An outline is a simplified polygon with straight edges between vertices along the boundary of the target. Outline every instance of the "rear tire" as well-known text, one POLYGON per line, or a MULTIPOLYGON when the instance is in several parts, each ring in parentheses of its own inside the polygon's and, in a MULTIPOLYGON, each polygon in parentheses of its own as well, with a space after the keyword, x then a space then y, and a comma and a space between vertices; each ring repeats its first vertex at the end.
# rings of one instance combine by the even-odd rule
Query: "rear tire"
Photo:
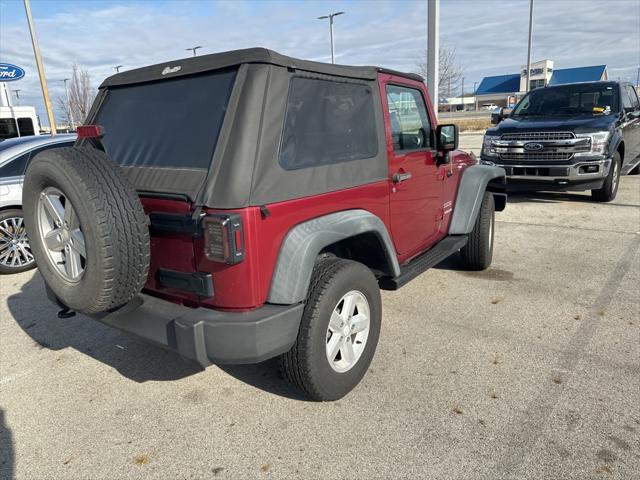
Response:
POLYGON ((149 234, 144 211, 135 190, 126 180, 116 164, 103 152, 94 148, 72 147, 47 150, 39 154, 31 161, 25 176, 23 195, 25 222, 32 250, 44 280, 62 303, 75 311, 90 314, 114 310, 130 301, 142 288, 147 278, 150 257, 149 234))
POLYGON ((592 190, 591 193, 592 199, 599 202, 609 202, 615 199, 618 189, 620 179, 621 159, 620 153, 616 152, 613 158, 611 167, 602 187, 603 188, 592 190))
POLYGON ((290 351, 279 357, 279 366, 284 378, 301 390, 311 399, 317 401, 331 401, 341 398, 352 390, 364 376, 373 358, 380 333, 381 319, 381 299, 378 284, 372 272, 364 265, 353 261, 332 257, 319 259, 314 268, 308 295, 296 342, 290 351), (368 315, 366 332, 364 326, 366 313, 368 315), (348 305, 357 305, 347 313, 348 305))
POLYGON ((493 195, 489 192, 485 192, 481 206, 473 229, 469 236, 467 244, 461 250, 462 258, 466 267, 471 270, 483 270, 489 267, 492 261, 494 237, 495 211, 495 205, 493 195))

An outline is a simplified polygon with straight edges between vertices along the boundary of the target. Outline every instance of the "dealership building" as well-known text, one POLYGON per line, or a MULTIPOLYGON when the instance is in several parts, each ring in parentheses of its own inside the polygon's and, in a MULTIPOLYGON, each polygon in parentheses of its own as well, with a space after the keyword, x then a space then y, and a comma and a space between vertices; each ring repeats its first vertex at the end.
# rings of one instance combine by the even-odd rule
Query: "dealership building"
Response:
MULTIPOLYGON (((572 83, 604 80, 608 80, 607 66, 603 65, 558 69, 554 69, 554 63, 550 60, 543 60, 531 64, 529 79, 529 90, 542 87, 572 83)), ((502 107, 512 105, 526 93, 527 69, 525 64, 521 68, 520 73, 485 77, 480 83, 475 93, 478 105, 489 104, 494 104, 502 107)))

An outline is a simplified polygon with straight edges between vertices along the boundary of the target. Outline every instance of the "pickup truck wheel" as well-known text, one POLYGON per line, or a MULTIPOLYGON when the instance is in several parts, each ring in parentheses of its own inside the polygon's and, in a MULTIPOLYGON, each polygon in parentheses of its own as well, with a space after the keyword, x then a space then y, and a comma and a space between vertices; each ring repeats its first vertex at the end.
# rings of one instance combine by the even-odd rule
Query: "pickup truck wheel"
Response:
POLYGON ((28 241, 24 225, 23 212, 18 209, 9 209, 0 212, 0 274, 9 274, 23 272, 35 268, 36 264, 28 241))
POLYGON ((379 337, 381 322, 381 299, 378 284, 372 272, 365 266, 356 262, 333 257, 319 259, 315 266, 297 339, 291 350, 280 357, 280 368, 283 375, 290 383, 299 388, 315 401, 331 401, 341 398, 352 390, 364 376, 373 358, 379 337))
POLYGON ((492 261, 494 236, 495 212, 495 207, 493 195, 489 192, 485 192, 481 206, 473 229, 469 236, 467 244, 461 250, 461 254, 466 267, 472 270, 483 270, 489 267, 492 261))
POLYGON ((619 184, 620 177, 621 159, 619 152, 616 152, 613 158, 611 167, 602 187, 603 188, 592 190, 591 193, 592 199, 599 202, 608 202, 614 200, 616 196, 619 184))
POLYGON ((135 190, 130 186, 115 163, 103 152, 94 148, 73 147, 48 150, 37 155, 31 162, 26 172, 23 193, 23 203, 25 223, 32 251, 44 280, 60 301, 72 310, 90 314, 114 310, 131 300, 141 289, 147 279, 150 252, 148 228, 144 211, 135 190))

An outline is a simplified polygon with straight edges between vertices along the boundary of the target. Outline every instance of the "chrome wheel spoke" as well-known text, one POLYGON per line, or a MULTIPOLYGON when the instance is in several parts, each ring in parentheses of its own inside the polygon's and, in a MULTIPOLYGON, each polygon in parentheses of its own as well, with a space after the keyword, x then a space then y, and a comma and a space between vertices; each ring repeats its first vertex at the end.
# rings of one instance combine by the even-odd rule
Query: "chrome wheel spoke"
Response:
POLYGON ((80 275, 82 270, 81 263, 81 258, 79 254, 70 248, 67 248, 65 252, 65 265, 67 273, 73 280, 77 279, 80 275))
POLYGON ((42 204, 45 208, 49 216, 52 221, 53 225, 60 226, 63 224, 65 213, 65 209, 62 204, 59 197, 51 195, 42 195, 42 204))
POLYGON ((355 295, 352 294, 348 294, 344 297, 342 309, 340 314, 343 320, 347 321, 353 314, 355 307, 355 295))
POLYGON ((341 354, 342 358, 345 362, 349 364, 353 364, 355 360, 355 353, 353 344, 351 338, 347 337, 343 343, 340 349, 341 354))
POLYGON ((80 255, 86 259, 86 252, 85 241, 84 236, 80 230, 81 229, 77 229, 71 232, 70 241, 70 247, 74 250, 80 255))
POLYGON ((327 355, 330 360, 331 361, 335 360, 336 357, 341 348, 343 343, 343 339, 341 338, 339 334, 332 334, 327 345, 327 355))

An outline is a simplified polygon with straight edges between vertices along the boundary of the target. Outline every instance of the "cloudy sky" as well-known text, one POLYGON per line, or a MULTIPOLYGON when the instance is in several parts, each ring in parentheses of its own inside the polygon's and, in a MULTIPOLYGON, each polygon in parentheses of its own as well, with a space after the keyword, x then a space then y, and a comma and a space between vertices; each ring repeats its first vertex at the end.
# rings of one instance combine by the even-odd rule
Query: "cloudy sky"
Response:
MULTIPOLYGON (((336 63, 378 65, 412 72, 425 51, 427 0, 318 0, 152 1, 32 0, 32 9, 53 101, 65 93, 60 79, 68 77, 74 63, 88 70, 96 86, 113 71, 111 66, 123 64, 126 69, 177 59, 189 55, 185 48, 202 44, 202 54, 261 45, 295 57, 324 61, 330 61, 328 23, 315 18, 330 12, 345 11, 345 15, 335 18, 336 63)), ((556 68, 608 64, 610 78, 635 81, 640 62, 640 0, 535 0, 533 49, 532 60, 553 59, 556 68)), ((526 60, 528 0, 441 0, 441 43, 456 48, 458 62, 464 69, 465 83, 471 88, 486 75, 516 73, 526 60)), ((36 105, 44 124, 45 119, 22 0, 0 0, 0 61, 19 65, 27 71, 26 78, 9 85, 20 89, 21 105, 36 105)))

